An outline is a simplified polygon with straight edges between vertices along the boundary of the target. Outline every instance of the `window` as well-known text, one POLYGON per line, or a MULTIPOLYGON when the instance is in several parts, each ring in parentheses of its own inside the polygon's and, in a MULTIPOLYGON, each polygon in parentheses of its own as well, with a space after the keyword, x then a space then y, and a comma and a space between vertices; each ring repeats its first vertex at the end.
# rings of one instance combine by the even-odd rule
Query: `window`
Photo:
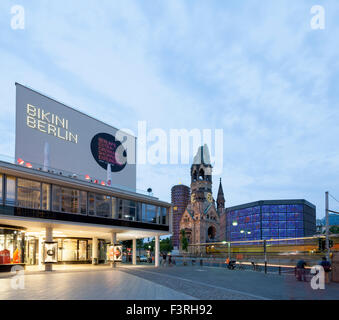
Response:
POLYGON ((136 202, 128 200, 118 199, 118 205, 119 219, 129 220, 134 221, 137 219, 137 206, 136 202))
POLYGON ((112 218, 114 219, 118 219, 117 201, 117 199, 113 197, 111 199, 112 204, 111 202, 112 218))
POLYGON ((167 215, 168 209, 163 207, 161 207, 161 223, 165 225, 167 224, 167 215))
POLYGON ((88 214, 90 215, 94 215, 95 213, 95 195, 93 193, 89 193, 88 196, 88 214))
POLYGON ((66 188, 62 188, 61 191, 61 210, 62 212, 75 213, 79 213, 79 190, 70 189, 66 188))
POLYGON ((52 210, 55 211, 60 211, 60 207, 61 193, 61 188, 58 186, 54 186, 53 184, 52 191, 52 210))
POLYGON ((42 209, 45 210, 50 210, 50 185, 48 184, 43 183, 42 186, 42 209))
POLYGON ((158 207, 157 207, 153 205, 147 205, 147 222, 150 223, 157 223, 158 207))
POLYGON ((15 182, 16 182, 14 177, 8 177, 7 175, 6 180, 6 204, 12 206, 16 205, 15 204, 15 182))
POLYGON ((17 181, 17 205, 21 207, 37 209, 40 209, 40 201, 41 189, 40 191, 41 186, 40 182, 31 181, 31 180, 22 179, 18 178, 17 181))
POLYGON ((146 206, 147 208, 146 204, 142 203, 141 206, 141 212, 142 220, 143 222, 147 222, 147 213, 146 206))
POLYGON ((80 191, 80 213, 86 215, 87 213, 87 192, 85 191, 80 191))
POLYGON ((4 203, 3 202, 3 177, 1 173, 0 175, 0 204, 4 203))
POLYGON ((111 209, 110 207, 111 203, 111 199, 110 197, 105 195, 101 195, 97 194, 95 197, 95 199, 96 215, 100 217, 111 217, 111 209))

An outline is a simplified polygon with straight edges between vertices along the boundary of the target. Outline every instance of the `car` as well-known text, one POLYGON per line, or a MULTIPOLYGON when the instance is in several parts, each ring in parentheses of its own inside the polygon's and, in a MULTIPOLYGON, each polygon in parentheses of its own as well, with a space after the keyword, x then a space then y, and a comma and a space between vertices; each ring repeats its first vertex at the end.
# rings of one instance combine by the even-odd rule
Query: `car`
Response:
POLYGON ((147 262, 147 257, 143 255, 139 256, 137 258, 138 263, 139 262, 147 262))

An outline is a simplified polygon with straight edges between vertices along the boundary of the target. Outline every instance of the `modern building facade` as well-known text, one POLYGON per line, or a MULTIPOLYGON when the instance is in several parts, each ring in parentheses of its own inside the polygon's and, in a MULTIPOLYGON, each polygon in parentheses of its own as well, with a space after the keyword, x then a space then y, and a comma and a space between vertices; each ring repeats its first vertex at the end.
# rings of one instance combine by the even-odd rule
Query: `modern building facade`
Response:
POLYGON ((231 207, 226 209, 227 222, 226 227, 226 241, 241 241, 264 240, 274 239, 293 238, 312 236, 316 233, 316 206, 305 200, 264 200, 231 207))
POLYGON ((180 221, 183 214, 187 206, 190 201, 190 188, 185 185, 180 184, 172 187, 171 192, 171 201, 173 210, 172 223, 172 243, 174 250, 178 250, 180 245, 180 221))
POLYGON ((155 265, 159 266, 159 236, 171 234, 170 225, 171 204, 135 189, 136 181, 135 164, 128 165, 122 161, 134 147, 123 146, 118 137, 118 130, 32 90, 20 85, 17 88, 17 129, 16 142, 22 140, 16 148, 16 159, 0 161, 0 271, 7 271, 14 265, 45 264, 46 270, 51 270, 52 264, 46 262, 61 263, 103 263, 109 260, 107 249, 123 240, 133 240, 133 263, 136 264, 136 239, 155 237, 155 265), (34 153, 24 142, 34 145, 34 153), (70 156, 70 152, 76 155, 79 151, 82 157, 70 156), (25 113, 24 117, 18 117, 18 113, 25 113), (78 161, 80 172, 76 170, 78 161), (121 186, 118 182, 126 180, 121 186))

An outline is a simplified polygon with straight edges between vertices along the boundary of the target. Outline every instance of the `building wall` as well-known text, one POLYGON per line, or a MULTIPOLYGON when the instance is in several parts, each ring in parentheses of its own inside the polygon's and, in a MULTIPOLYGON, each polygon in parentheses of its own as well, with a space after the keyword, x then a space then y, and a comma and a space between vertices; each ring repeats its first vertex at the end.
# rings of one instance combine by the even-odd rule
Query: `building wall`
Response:
POLYGON ((247 204, 226 209, 227 214, 226 237, 226 241, 262 240, 311 236, 316 233, 316 217, 315 206, 303 200, 275 200, 271 201, 260 201, 253 203, 247 204))
POLYGON ((190 188, 185 185, 177 185, 172 187, 171 192, 171 202, 173 207, 172 224, 173 231, 172 240, 173 247, 179 248, 180 244, 180 221, 183 214, 190 200, 190 188))

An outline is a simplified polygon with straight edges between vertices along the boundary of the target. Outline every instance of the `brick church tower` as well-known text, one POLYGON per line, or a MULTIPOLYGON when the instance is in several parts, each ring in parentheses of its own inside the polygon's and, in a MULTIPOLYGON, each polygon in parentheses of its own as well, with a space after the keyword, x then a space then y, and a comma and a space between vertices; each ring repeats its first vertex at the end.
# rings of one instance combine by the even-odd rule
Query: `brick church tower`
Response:
MULTIPOLYGON (((185 234, 189 241, 189 244, 193 244, 222 241, 223 236, 226 231, 220 230, 220 217, 225 215, 224 206, 225 202, 221 186, 220 196, 218 198, 217 206, 212 194, 212 166, 210 162, 210 157, 208 147, 209 146, 205 145, 199 148, 191 167, 191 200, 182 216, 180 223, 180 230, 185 230, 185 234)), ((204 252, 204 247, 191 247, 190 250, 193 253, 197 253, 204 252)))

